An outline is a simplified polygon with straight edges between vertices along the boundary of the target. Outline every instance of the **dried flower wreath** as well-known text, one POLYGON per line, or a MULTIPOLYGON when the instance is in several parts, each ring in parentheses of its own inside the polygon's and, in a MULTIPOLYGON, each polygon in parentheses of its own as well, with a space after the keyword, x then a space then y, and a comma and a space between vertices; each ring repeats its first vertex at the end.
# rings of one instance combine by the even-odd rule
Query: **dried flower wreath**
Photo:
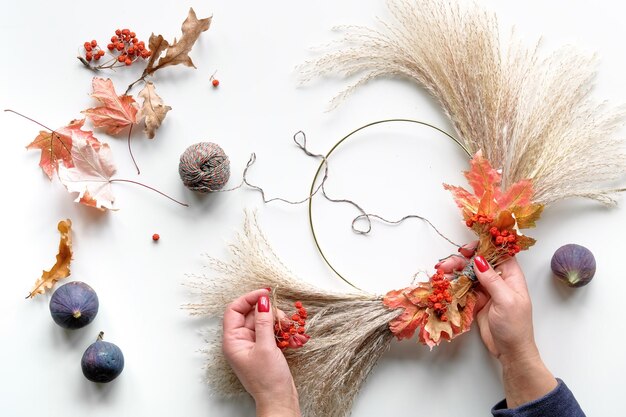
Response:
MULTIPOLYGON (((367 376, 394 338, 409 339, 418 331, 419 341, 431 347, 466 332, 472 323, 476 294, 469 261, 477 252, 494 265, 533 245, 534 240, 520 231, 534 226, 544 208, 556 201, 570 197, 587 197, 609 205, 616 204, 616 194, 626 189, 611 186, 626 174, 626 159, 622 141, 609 138, 625 119, 626 109, 596 105, 590 97, 594 77, 593 60, 566 48, 541 59, 536 48, 528 49, 512 41, 506 54, 501 49, 496 17, 473 6, 463 9, 451 0, 389 0, 392 19, 379 30, 351 26, 334 51, 302 67, 303 80, 334 73, 363 76, 333 101, 335 106, 360 84, 381 76, 403 76, 426 88, 440 103, 468 155, 472 155, 466 177, 472 191, 456 186, 445 185, 461 210, 466 226, 476 234, 479 243, 459 248, 459 252, 437 263, 430 280, 379 296, 360 291, 338 293, 322 290, 295 278, 276 255, 253 219, 247 217, 242 233, 231 247, 231 261, 209 260, 217 274, 198 278, 192 285, 200 294, 200 303, 188 305, 192 313, 220 317, 226 305, 236 294, 271 285, 277 308, 288 309, 298 300, 307 308, 306 332, 311 338, 302 348, 284 350, 299 392, 302 411, 305 416, 348 416, 355 397, 367 376)), ((208 343, 208 381, 217 393, 229 396, 245 392, 223 357, 219 330, 208 343)), ((325 159, 316 173, 321 172, 325 159)))

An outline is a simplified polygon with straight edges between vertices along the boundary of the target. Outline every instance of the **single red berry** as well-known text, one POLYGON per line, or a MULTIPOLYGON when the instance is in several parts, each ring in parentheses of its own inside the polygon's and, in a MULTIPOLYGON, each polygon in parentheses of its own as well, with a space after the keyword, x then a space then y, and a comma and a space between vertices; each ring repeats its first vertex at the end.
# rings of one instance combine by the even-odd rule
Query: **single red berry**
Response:
POLYGON ((131 38, 135 38, 136 36, 135 32, 130 32, 129 34, 131 38))
POLYGON ((92 54, 89 52, 88 51, 85 58, 87 61, 91 61, 92 59, 92 54))
POLYGON ((160 235, 156 233, 152 235, 152 240, 154 241, 158 241, 160 239, 160 235))
POLYGON ((125 62, 126 57, 125 55, 121 55, 117 58, 119 62, 125 62))
POLYGON ((213 79, 212 82, 213 87, 218 87, 220 83, 219 80, 215 79, 213 79))
POLYGON ((96 40, 92 40, 90 43, 92 47, 93 47, 97 46, 97 42, 96 40))
POLYGON ((92 50, 92 46, 90 44, 86 43, 84 47, 85 50, 89 52, 93 51, 92 50))
POLYGON ((296 301, 294 304, 294 306, 298 309, 304 308, 303 307, 303 306, 301 302, 300 301, 296 301))
POLYGON ((111 43, 107 45, 107 49, 109 49, 111 51, 116 47, 111 43))
POLYGON ((118 30, 115 30, 115 34, 119 36, 120 34, 121 36, 122 31, 120 29, 116 29, 118 30))
POLYGON ((122 42, 118 42, 120 43, 117 43, 116 48, 118 51, 122 51, 124 48, 124 44, 122 42))
POLYGON ((94 60, 98 61, 101 57, 101 56, 100 54, 97 54, 94 56, 94 60))
POLYGON ((131 65, 133 61, 129 58, 127 57, 125 60, 125 65, 129 66, 130 65, 131 65))
POLYGON ((91 46, 90 42, 85 42, 83 46, 85 47, 83 48, 87 48, 89 45, 89 47, 91 46))

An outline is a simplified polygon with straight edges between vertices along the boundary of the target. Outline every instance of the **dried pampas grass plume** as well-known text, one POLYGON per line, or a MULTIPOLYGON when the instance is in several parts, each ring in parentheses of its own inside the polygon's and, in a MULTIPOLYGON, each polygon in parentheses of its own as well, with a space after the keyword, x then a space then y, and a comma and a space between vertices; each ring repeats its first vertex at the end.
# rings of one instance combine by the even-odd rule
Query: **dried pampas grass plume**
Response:
POLYGON ((504 51, 501 44, 497 20, 494 15, 479 9, 475 4, 463 8, 453 0, 388 0, 392 20, 381 23, 381 29, 354 26, 344 27, 344 37, 325 55, 300 67, 301 80, 306 82, 321 76, 336 74, 360 78, 335 98, 330 105, 336 106, 359 86, 373 79, 384 76, 407 77, 422 86, 439 101, 459 137, 473 154, 481 150, 493 166, 503 169, 503 189, 522 179, 532 178, 537 202, 546 205, 567 197, 586 197, 611 205, 616 203, 616 193, 625 190, 615 188, 615 183, 626 175, 626 157, 623 141, 611 138, 626 118, 626 107, 614 107, 595 103, 590 96, 594 83, 596 62, 595 57, 585 56, 569 48, 563 48, 543 58, 538 54, 538 44, 531 48, 512 40, 504 51))
MULTIPOLYGON (((381 297, 363 292, 347 293, 336 293, 324 291, 297 279, 282 263, 276 255, 260 230, 255 217, 246 216, 243 232, 239 234, 234 244, 230 245, 231 258, 228 263, 209 257, 209 265, 216 274, 192 276, 189 284, 199 297, 199 303, 185 306, 195 315, 203 315, 221 319, 226 306, 235 298, 243 293, 270 286, 275 299, 273 305, 284 310, 289 310, 295 301, 301 301, 309 313, 306 329, 311 338, 301 349, 284 351, 299 394, 302 414, 308 417, 342 417, 348 415, 357 393, 382 354, 388 349, 393 336, 388 327, 390 321, 400 314, 401 310, 389 310, 383 305, 381 297)), ((245 391, 226 361, 221 348, 221 328, 213 331, 208 341, 207 381, 216 394, 227 397, 242 395, 245 391)))

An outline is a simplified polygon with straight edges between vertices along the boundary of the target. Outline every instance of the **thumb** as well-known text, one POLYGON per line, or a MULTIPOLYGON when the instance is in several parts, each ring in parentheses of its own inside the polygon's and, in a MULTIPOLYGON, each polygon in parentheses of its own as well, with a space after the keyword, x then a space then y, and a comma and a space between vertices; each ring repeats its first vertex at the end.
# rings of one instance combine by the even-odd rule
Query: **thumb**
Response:
POLYGON ((276 346, 274 331, 274 320, 273 313, 271 309, 269 295, 265 294, 259 296, 257 303, 257 310, 255 316, 255 329, 256 343, 262 346, 276 346))
POLYGON ((509 288, 502 278, 489 264, 482 255, 476 255, 474 259, 474 270, 479 281, 482 286, 496 302, 505 298, 510 290, 509 288))

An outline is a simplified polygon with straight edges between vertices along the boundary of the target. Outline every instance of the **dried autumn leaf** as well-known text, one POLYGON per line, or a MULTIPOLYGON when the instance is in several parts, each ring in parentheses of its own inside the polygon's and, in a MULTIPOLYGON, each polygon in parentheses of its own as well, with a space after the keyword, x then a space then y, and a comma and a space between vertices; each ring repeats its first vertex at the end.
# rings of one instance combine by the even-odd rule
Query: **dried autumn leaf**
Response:
POLYGON ((421 326, 425 317, 425 308, 420 308, 413 304, 405 294, 413 289, 407 288, 401 290, 391 291, 386 294, 383 300, 384 305, 390 309, 395 309, 402 308, 404 311, 389 323, 390 330, 399 340, 412 338, 417 328, 421 326))
POLYGON ((72 151, 74 158, 74 167, 70 168, 59 166, 59 179, 69 192, 79 192, 78 198, 75 201, 83 204, 101 209, 113 209, 114 197, 111 188, 111 178, 116 170, 112 160, 112 155, 108 144, 102 144, 98 150, 88 143, 74 144, 72 151))
POLYGON ((66 126, 59 128, 52 132, 42 131, 39 134, 26 148, 30 150, 35 149, 41 150, 41 155, 39 165, 47 176, 51 180, 60 163, 67 167, 73 167, 73 160, 71 152, 73 142, 80 141, 88 142, 95 146, 99 146, 99 141, 93 136, 93 132, 89 131, 85 131, 81 129, 84 124, 84 119, 79 120, 73 120, 66 126))
POLYGON ((58 253, 56 256, 56 262, 49 271, 43 271, 42 275, 35 283, 34 287, 26 298, 32 298, 39 294, 44 294, 46 290, 51 288, 57 281, 70 275, 70 264, 72 257, 71 224, 71 221, 69 219, 59 222, 57 228, 61 235, 59 245, 58 253))
POLYGON ((198 20, 194 10, 190 8, 188 15, 181 27, 182 35, 178 41, 174 40, 172 44, 167 47, 165 56, 161 57, 155 67, 146 68, 146 74, 151 74, 161 68, 174 65, 182 64, 191 67, 195 67, 191 59, 188 55, 201 33, 209 29, 212 17, 210 17, 198 20))
POLYGON ((534 193, 531 180, 526 179, 518 182, 510 186, 506 192, 498 199, 498 204, 501 210, 509 209, 513 207, 530 205, 532 197, 534 193))
POLYGON ((149 60, 145 69, 144 68, 143 76, 153 73, 156 69, 154 69, 154 65, 156 61, 161 55, 169 46, 168 41, 164 39, 162 35, 155 35, 152 33, 149 39, 149 49, 151 53, 149 60))
POLYGON ((100 127, 104 128, 106 133, 114 135, 119 133, 123 129, 136 123, 137 108, 135 100, 132 96, 124 95, 118 96, 111 80, 94 77, 92 83, 93 91, 92 96, 103 104, 102 106, 88 109, 82 112, 92 120, 95 127, 100 127))
POLYGON ((144 119, 145 126, 144 131, 150 139, 154 138, 156 130, 159 128, 168 111, 171 110, 171 106, 164 105, 163 100, 156 94, 154 84, 151 82, 147 82, 145 86, 138 95, 138 97, 144 100, 137 117, 137 120, 144 119))
POLYGON ((538 204, 530 204, 526 206, 520 207, 520 206, 513 208, 513 213, 517 222, 518 229, 522 229, 534 227, 537 220, 539 219, 544 207, 542 204, 538 204))
POLYGON ((461 208, 465 221, 473 214, 478 211, 479 199, 468 191, 461 187, 444 184, 443 183, 444 189, 452 192, 453 197, 458 207, 461 208))
POLYGON ((464 174, 473 190, 475 195, 479 198, 483 196, 486 192, 491 191, 494 197, 498 198, 499 194, 499 190, 498 186, 501 181, 501 176, 499 172, 492 167, 488 160, 482 156, 482 152, 478 151, 470 161, 470 170, 465 172, 464 174))
POLYGON ((428 315, 424 320, 424 324, 420 330, 419 337, 419 341, 432 349, 434 346, 438 345, 444 340, 451 340, 470 329, 474 316, 474 307, 476 303, 476 296, 473 291, 469 291, 463 297, 459 298, 454 297, 452 302, 447 307, 447 321, 442 320, 430 309, 427 310, 428 315))

